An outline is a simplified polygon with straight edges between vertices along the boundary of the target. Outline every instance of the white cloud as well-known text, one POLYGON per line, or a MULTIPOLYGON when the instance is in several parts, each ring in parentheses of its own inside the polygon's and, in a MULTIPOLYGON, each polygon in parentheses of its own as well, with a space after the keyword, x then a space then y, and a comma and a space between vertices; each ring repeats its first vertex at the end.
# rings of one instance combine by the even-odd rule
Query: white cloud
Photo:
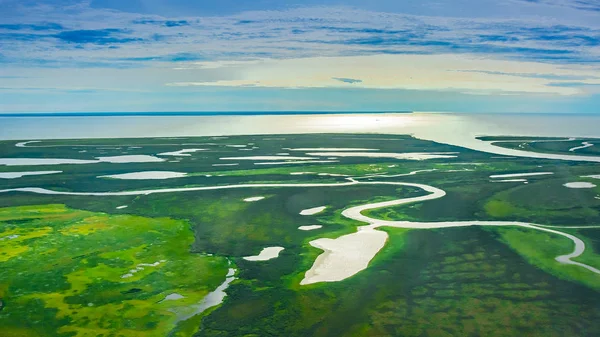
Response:
MULTIPOLYGON (((254 11, 234 15, 205 17, 145 15, 92 8, 85 2, 62 7, 39 5, 31 7, 20 4, 2 22, 15 24, 55 22, 71 30, 119 29, 124 36, 141 40, 117 44, 70 44, 52 37, 55 32, 0 30, 2 42, 0 88, 7 98, 16 92, 43 92, 51 98, 55 90, 122 92, 130 97, 137 93, 161 93, 167 95, 215 87, 310 88, 349 88, 448 91, 482 95, 517 95, 530 93, 563 96, 573 96, 598 92, 597 79, 572 80, 573 85, 559 86, 568 80, 508 75, 501 73, 600 76, 600 21, 595 13, 573 9, 562 0, 539 4, 513 0, 498 3, 495 10, 483 9, 480 0, 438 0, 438 8, 428 1, 418 4, 422 10, 403 14, 343 7, 310 7, 276 11, 254 11), (135 24, 141 20, 186 20, 188 25, 169 27, 159 24, 135 24), (202 62, 169 62, 169 56, 187 54, 207 60, 202 62), (442 15, 456 3, 461 3, 461 15, 442 15), (360 79, 361 83, 346 83, 334 78, 360 79), (46 34, 34 40, 26 36, 18 38, 20 34, 46 34), (461 72, 464 70, 479 70, 484 72, 461 72)), ((144 99, 129 103, 141 109, 160 103, 158 95, 148 95, 144 99)), ((42 110, 51 105, 52 100, 28 99, 18 103, 42 102, 42 110)), ((85 104, 104 110, 106 101, 92 103, 85 100, 85 104)), ((303 106, 308 103, 290 99, 285 106, 303 106)), ((324 99, 322 106, 335 106, 344 102, 331 102, 324 99)), ((71 104, 68 99, 60 104, 71 104)))
MULTIPOLYGON (((257 11, 219 17, 186 17, 168 18, 155 15, 144 15, 91 8, 85 2, 65 7, 54 7, 47 5, 32 7, 21 6, 21 15, 9 18, 16 23, 58 22, 67 29, 123 29, 128 36, 141 40, 117 45, 84 45, 68 44, 49 36, 32 41, 28 38, 11 40, 3 45, 2 53, 5 59, 31 66, 48 66, 47 61, 56 63, 49 65, 62 67, 89 66, 94 63, 104 67, 117 66, 131 67, 135 65, 153 63, 142 59, 181 53, 199 54, 207 59, 231 62, 256 58, 288 58, 396 53, 473 53, 528 60, 541 59, 550 62, 560 62, 565 59, 578 63, 582 59, 599 59, 600 49, 597 45, 580 43, 576 36, 599 38, 600 20, 588 20, 586 12, 561 8, 562 15, 558 16, 555 11, 547 11, 558 6, 535 4, 515 0, 502 8, 503 15, 490 15, 462 17, 450 16, 422 16, 362 10, 345 7, 313 7, 276 11, 257 11), (184 20, 190 24, 171 28, 158 24, 133 24, 141 20, 184 20), (558 39, 538 38, 553 34, 558 39), (519 14, 521 8, 526 13, 540 13, 536 15, 519 14), (558 24, 563 28, 556 31, 558 24)), ((449 1, 441 1, 446 9, 449 1)))
MULTIPOLYGON (((229 77, 233 73, 232 79, 198 81, 168 82, 167 86, 228 86, 233 87, 248 86, 282 88, 357 88, 384 89, 439 90, 461 91, 466 93, 501 94, 531 93, 542 94, 569 95, 583 94, 583 90, 577 87, 549 85, 559 83, 570 83, 556 78, 562 76, 600 76, 600 71, 591 72, 586 67, 556 65, 543 63, 490 59, 467 54, 447 55, 384 55, 298 58, 292 59, 264 59, 259 61, 239 62, 228 65, 221 62, 200 62, 194 64, 201 69, 220 68, 227 72, 229 77), (344 83, 335 78, 346 78, 361 79, 361 83, 344 83), (551 79, 542 77, 547 74, 551 79)), ((587 83, 599 82, 590 79, 587 83)))

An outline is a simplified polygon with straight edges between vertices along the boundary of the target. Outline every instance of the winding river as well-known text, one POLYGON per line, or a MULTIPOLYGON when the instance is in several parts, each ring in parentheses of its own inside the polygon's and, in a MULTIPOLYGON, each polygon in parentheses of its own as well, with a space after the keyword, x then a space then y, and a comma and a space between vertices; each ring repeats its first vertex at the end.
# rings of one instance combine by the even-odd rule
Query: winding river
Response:
POLYGON ((337 187, 357 185, 391 185, 415 187, 423 190, 429 194, 416 197, 404 198, 389 201, 365 204, 345 209, 342 213, 344 217, 368 224, 357 228, 357 232, 332 239, 323 238, 311 241, 311 245, 324 251, 315 261, 313 265, 307 272, 300 284, 308 284, 320 282, 331 282, 340 281, 352 276, 367 268, 369 263, 384 246, 388 238, 387 232, 376 230, 380 227, 391 227, 417 229, 424 229, 475 226, 516 226, 538 230, 563 236, 574 242, 574 250, 569 254, 557 256, 556 259, 559 263, 575 265, 600 275, 600 270, 588 265, 571 260, 580 256, 585 250, 585 243, 576 236, 543 226, 531 223, 508 221, 464 221, 430 222, 393 221, 370 218, 361 212, 373 209, 426 201, 444 197, 447 193, 441 189, 429 185, 414 183, 378 181, 358 181, 354 178, 346 178, 348 182, 336 183, 315 183, 293 184, 288 183, 270 184, 245 184, 161 189, 114 192, 65 192, 33 187, 0 190, 0 193, 15 192, 24 192, 54 195, 98 196, 108 196, 147 195, 157 193, 167 193, 193 191, 246 188, 309 187, 337 187))
POLYGON ((463 221, 429 222, 393 221, 376 219, 366 216, 361 212, 369 210, 431 200, 443 197, 446 193, 441 189, 427 185, 414 183, 392 182, 361 182, 361 184, 385 184, 407 186, 420 188, 430 193, 422 196, 361 205, 346 209, 341 213, 344 217, 369 224, 359 227, 357 232, 334 239, 319 239, 309 242, 312 246, 324 250, 307 273, 300 284, 308 284, 322 282, 340 281, 354 275, 367 267, 378 251, 383 248, 388 237, 387 232, 377 231, 379 227, 390 227, 416 229, 426 229, 473 226, 518 226, 547 232, 563 236, 573 241, 575 247, 572 253, 555 257, 558 262, 582 267, 596 274, 600 274, 600 270, 591 266, 571 260, 580 256, 585 250, 585 242, 573 235, 530 223, 507 221, 463 221))

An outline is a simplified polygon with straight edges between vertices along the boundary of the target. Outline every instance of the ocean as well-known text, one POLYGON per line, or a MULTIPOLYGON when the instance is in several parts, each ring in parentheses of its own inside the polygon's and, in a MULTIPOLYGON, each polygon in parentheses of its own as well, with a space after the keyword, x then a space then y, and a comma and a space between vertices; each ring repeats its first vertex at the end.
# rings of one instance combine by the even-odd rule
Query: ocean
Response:
POLYGON ((0 140, 28 140, 82 138, 112 138, 210 136, 265 134, 322 133, 358 133, 411 134, 418 138, 489 152, 498 153, 498 147, 492 146, 487 143, 476 140, 475 136, 492 135, 571 137, 600 137, 600 114, 494 114, 434 113, 421 112, 413 113, 337 113, 333 114, 299 113, 260 115, 249 112, 242 115, 210 115, 206 116, 188 115, 122 115, 113 113, 108 116, 91 115, 69 116, 22 116, 0 117, 0 140))

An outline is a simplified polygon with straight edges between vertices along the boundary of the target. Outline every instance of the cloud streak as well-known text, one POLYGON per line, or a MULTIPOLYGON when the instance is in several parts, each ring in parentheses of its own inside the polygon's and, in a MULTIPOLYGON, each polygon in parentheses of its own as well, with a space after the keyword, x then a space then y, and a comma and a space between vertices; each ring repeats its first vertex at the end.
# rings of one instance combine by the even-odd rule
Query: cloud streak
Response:
POLYGON ((593 75, 585 68, 530 62, 483 59, 474 54, 412 55, 392 55, 349 56, 335 57, 316 57, 285 59, 267 59, 230 63, 206 61, 194 63, 197 81, 182 81, 165 83, 171 87, 259 87, 288 89, 311 88, 350 88, 412 90, 450 91, 472 94, 519 94, 578 95, 587 93, 582 86, 573 83, 591 83, 600 82, 600 73, 593 75), (203 71, 210 70, 218 70, 217 77, 201 80, 204 76, 203 71), (515 70, 528 69, 527 73, 515 70), (219 73, 225 75, 221 80, 218 76, 219 73), (588 81, 572 82, 575 79, 588 81))
POLYGON ((362 83, 363 81, 359 79, 346 78, 332 77, 332 79, 345 83, 353 84, 358 83, 362 83))
POLYGON ((111 45, 135 42, 142 41, 142 38, 128 37, 123 37, 128 32, 122 29, 106 28, 108 29, 90 30, 74 30, 61 32, 52 36, 60 40, 68 43, 83 44, 88 44, 111 45))
POLYGON ((27 59, 62 58, 73 48, 64 47, 64 42, 78 46, 75 62, 80 60, 87 63, 107 61, 109 54, 113 60, 135 58, 149 62, 157 61, 151 56, 179 53, 201 54, 208 59, 232 59, 262 57, 276 58, 381 54, 432 54, 465 53, 520 60, 535 60, 554 63, 600 63, 600 26, 547 20, 482 18, 470 19, 450 17, 420 16, 369 11, 343 7, 312 7, 275 11, 255 11, 228 16, 190 18, 186 17, 166 18, 161 16, 118 12, 91 8, 82 3, 65 8, 48 5, 23 8, 19 22, 0 24, 0 41, 13 42, 3 46, 4 63, 16 60, 23 64, 27 59))
POLYGON ((590 0, 509 0, 505 2, 486 0, 444 0, 413 2, 348 0, 349 6, 337 6, 333 0, 301 0, 293 7, 277 1, 254 2, 238 7, 249 11, 231 10, 224 2, 148 1, 146 10, 136 5, 143 2, 52 0, 27 1, 0 0, 6 11, 0 14, 0 90, 29 94, 28 88, 54 89, 79 95, 95 96, 98 87, 127 94, 133 88, 164 95, 187 91, 271 89, 384 90, 411 90, 487 96, 527 95, 567 97, 588 96, 596 93, 600 76, 600 22, 597 18, 597 2, 590 0))

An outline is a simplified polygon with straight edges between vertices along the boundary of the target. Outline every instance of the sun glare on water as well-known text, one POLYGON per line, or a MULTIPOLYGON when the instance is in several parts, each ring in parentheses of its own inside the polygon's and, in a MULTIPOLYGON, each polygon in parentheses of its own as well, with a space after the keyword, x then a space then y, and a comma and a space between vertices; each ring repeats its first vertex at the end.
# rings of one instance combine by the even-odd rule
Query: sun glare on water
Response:
POLYGON ((324 129, 351 130, 357 131, 362 130, 375 130, 392 127, 390 126, 399 127, 406 127, 413 123, 413 121, 405 116, 395 115, 391 115, 387 116, 383 115, 329 115, 318 119, 319 127, 324 129))

